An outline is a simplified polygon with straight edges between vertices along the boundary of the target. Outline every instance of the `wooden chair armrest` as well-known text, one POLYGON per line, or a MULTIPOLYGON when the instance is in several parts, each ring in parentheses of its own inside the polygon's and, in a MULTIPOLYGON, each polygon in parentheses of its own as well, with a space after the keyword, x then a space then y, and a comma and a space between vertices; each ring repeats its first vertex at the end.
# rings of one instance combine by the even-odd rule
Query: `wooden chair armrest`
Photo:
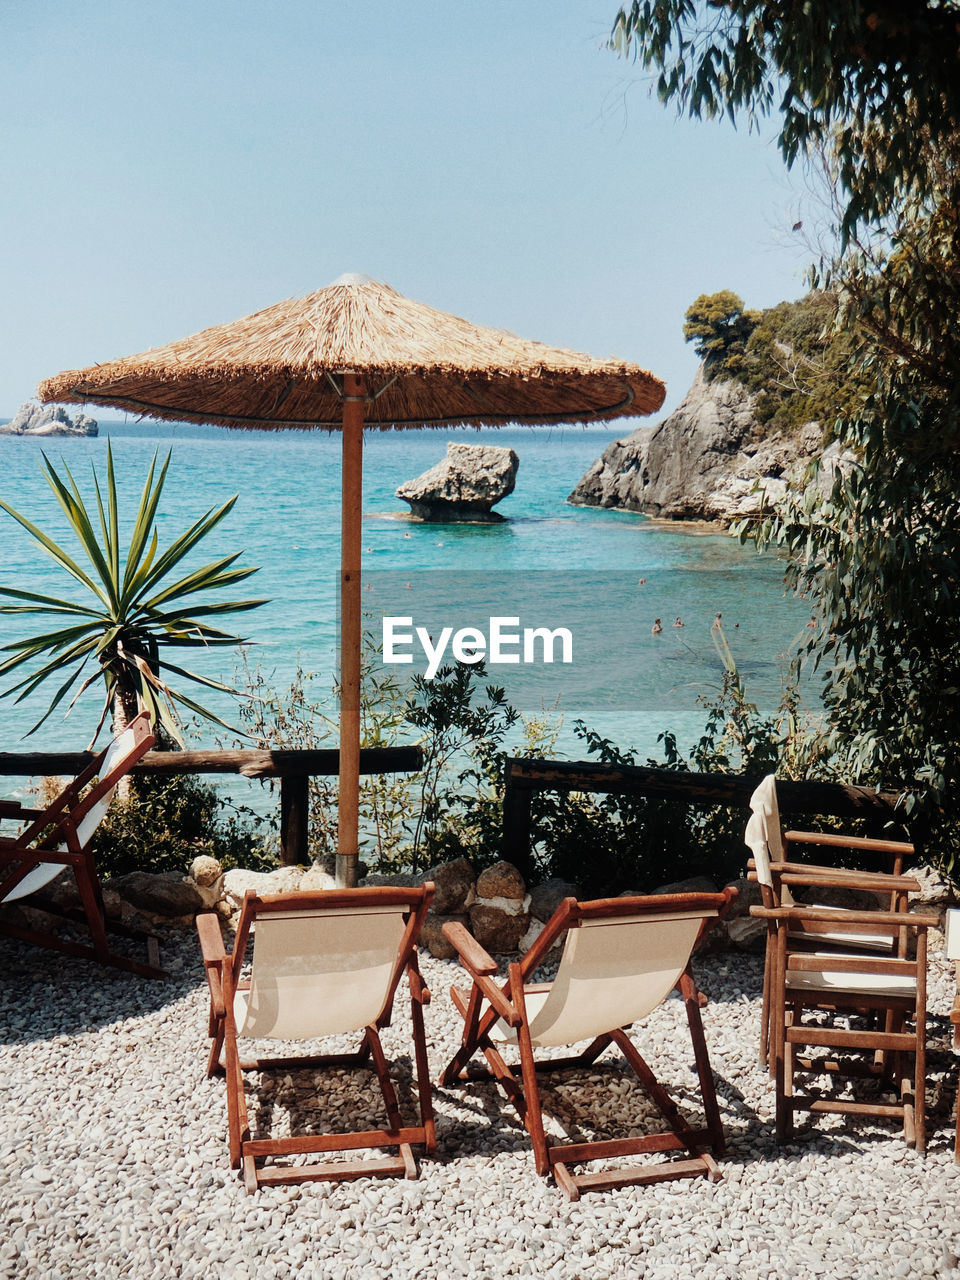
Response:
POLYGON ((520 1026, 520 1015, 497 984, 491 980, 491 975, 498 973, 498 966, 481 945, 459 921, 451 921, 443 925, 442 931, 457 951, 461 962, 471 977, 476 987, 500 1017, 512 1027, 520 1026))
POLYGON ((913 844, 909 842, 888 840, 844 835, 840 833, 828 833, 785 831, 782 838, 787 843, 809 844, 857 850, 864 850, 893 853, 912 854, 915 850, 913 844))
POLYGON ((498 965, 460 921, 449 921, 442 926, 442 932, 455 948, 462 963, 475 976, 489 976, 498 973, 498 965))
POLYGON ((831 871, 826 868, 808 868, 801 864, 783 863, 774 867, 774 873, 782 884, 816 887, 831 887, 868 890, 878 892, 920 892, 921 886, 915 878, 877 873, 839 870, 831 871))
POLYGON ((214 1014, 218 1017, 225 1017, 225 1005, 222 982, 222 972, 226 956, 219 920, 215 912, 205 912, 197 915, 196 922, 204 965, 210 991, 214 1014))
POLYGON ((835 926, 866 924, 889 925, 899 928, 912 927, 919 929, 939 927, 939 916, 931 913, 923 913, 849 910, 832 908, 828 909, 792 905, 781 907, 768 908, 761 906, 750 906, 750 916, 771 920, 828 923, 835 926))

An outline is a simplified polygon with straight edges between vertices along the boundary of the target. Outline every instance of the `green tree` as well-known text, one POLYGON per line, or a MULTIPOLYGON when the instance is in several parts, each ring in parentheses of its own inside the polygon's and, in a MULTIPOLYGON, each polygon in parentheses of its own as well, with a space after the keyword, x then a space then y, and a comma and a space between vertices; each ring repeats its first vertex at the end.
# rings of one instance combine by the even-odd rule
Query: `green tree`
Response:
POLYGON ((683 330, 684 339, 693 343, 696 353, 704 362, 708 378, 722 374, 734 378, 741 368, 747 341, 759 320, 755 312, 745 312, 742 299, 732 291, 724 290, 710 295, 700 295, 687 310, 683 330))
POLYGON ((850 340, 850 360, 864 385, 828 427, 853 460, 823 489, 817 478, 759 530, 759 541, 788 553, 790 581, 810 594, 821 623, 809 646, 823 673, 831 727, 826 741, 848 777, 901 787, 926 800, 948 863, 960 824, 960 297, 960 10, 955 0, 869 3, 840 0, 781 5, 762 0, 698 5, 692 0, 640 0, 618 14, 610 42, 658 73, 659 95, 694 117, 744 114, 752 121, 779 111, 779 144, 788 164, 819 149, 827 157, 836 182, 837 256, 814 272, 815 281, 830 286, 838 298, 838 323, 850 340))
POLYGON ((258 570, 234 567, 240 552, 191 569, 185 563, 197 544, 222 521, 236 503, 237 495, 218 508, 211 508, 162 552, 154 522, 171 457, 169 453, 156 475, 157 454, 146 477, 126 551, 121 548, 119 504, 112 452, 108 444, 105 497, 94 469, 95 512, 92 516, 71 473, 64 463, 62 479, 44 454, 44 475, 65 515, 82 553, 77 558, 2 499, 0 505, 83 590, 79 600, 45 595, 0 585, 0 596, 19 603, 0 603, 0 613, 24 618, 36 615, 60 620, 57 629, 6 644, 2 651, 12 655, 0 664, 0 676, 29 665, 29 673, 2 693, 23 700, 51 677, 63 680, 32 733, 75 688, 70 708, 89 687, 103 680, 104 703, 94 740, 112 708, 117 733, 143 703, 172 739, 183 744, 175 704, 223 724, 218 716, 169 683, 170 676, 229 693, 234 691, 215 679, 186 670, 166 656, 173 649, 236 646, 243 638, 219 630, 206 619, 259 607, 263 599, 194 602, 195 596, 234 586, 258 570))

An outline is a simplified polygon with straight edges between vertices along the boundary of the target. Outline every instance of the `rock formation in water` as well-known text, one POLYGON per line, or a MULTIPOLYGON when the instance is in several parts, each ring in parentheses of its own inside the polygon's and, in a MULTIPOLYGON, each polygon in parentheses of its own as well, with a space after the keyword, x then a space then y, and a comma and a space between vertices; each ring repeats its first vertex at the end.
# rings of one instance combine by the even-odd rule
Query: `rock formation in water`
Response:
POLYGON ((65 436, 97 437, 98 433, 98 423, 80 411, 72 417, 61 405, 41 405, 31 400, 22 404, 11 422, 0 426, 0 434, 6 435, 40 437, 65 436))
POLYGON ((491 510, 494 505, 513 491, 519 460, 513 449, 496 446, 451 443, 447 445, 446 457, 416 479, 406 482, 397 489, 396 495, 409 504, 413 515, 427 522, 480 521, 497 522, 505 518, 491 510))
MULTIPOLYGON (((629 436, 612 443, 582 478, 568 499, 572 504, 620 508, 667 519, 727 522, 756 513, 778 500, 790 485, 801 483, 807 464, 821 450, 822 434, 819 423, 811 422, 796 430, 769 433, 753 416, 754 397, 737 381, 706 381, 701 367, 681 405, 657 425, 640 427, 629 436)), ((840 454, 837 445, 831 445, 823 452, 824 474, 830 476, 840 454)))

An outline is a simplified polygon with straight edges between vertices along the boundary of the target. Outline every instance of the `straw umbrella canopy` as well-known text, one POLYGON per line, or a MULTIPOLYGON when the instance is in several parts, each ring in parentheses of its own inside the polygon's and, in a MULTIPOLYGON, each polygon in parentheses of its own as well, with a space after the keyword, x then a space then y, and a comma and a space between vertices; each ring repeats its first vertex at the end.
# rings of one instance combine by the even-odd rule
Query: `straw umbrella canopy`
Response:
POLYGON ((382 429, 457 425, 494 426, 509 423, 586 423, 656 412, 666 396, 663 382, 637 365, 616 359, 598 359, 481 326, 406 298, 385 284, 351 274, 304 298, 287 300, 249 316, 136 355, 56 375, 38 386, 40 401, 113 406, 144 417, 252 429, 317 428, 342 431, 339 844, 337 862, 337 883, 352 886, 357 874, 360 728, 362 436, 364 426, 382 429))

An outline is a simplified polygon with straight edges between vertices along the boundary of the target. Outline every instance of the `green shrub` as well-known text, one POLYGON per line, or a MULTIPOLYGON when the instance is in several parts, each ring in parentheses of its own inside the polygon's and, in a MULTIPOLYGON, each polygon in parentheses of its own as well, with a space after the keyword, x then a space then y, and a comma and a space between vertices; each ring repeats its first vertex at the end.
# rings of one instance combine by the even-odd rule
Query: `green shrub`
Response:
POLYGON ((186 872, 194 858, 204 853, 218 859, 225 869, 240 866, 257 870, 273 870, 278 864, 277 858, 266 850, 260 828, 269 824, 255 815, 236 810, 211 786, 190 775, 136 777, 126 801, 116 799, 94 836, 93 854, 102 875, 121 875, 133 871, 160 872, 186 872))

